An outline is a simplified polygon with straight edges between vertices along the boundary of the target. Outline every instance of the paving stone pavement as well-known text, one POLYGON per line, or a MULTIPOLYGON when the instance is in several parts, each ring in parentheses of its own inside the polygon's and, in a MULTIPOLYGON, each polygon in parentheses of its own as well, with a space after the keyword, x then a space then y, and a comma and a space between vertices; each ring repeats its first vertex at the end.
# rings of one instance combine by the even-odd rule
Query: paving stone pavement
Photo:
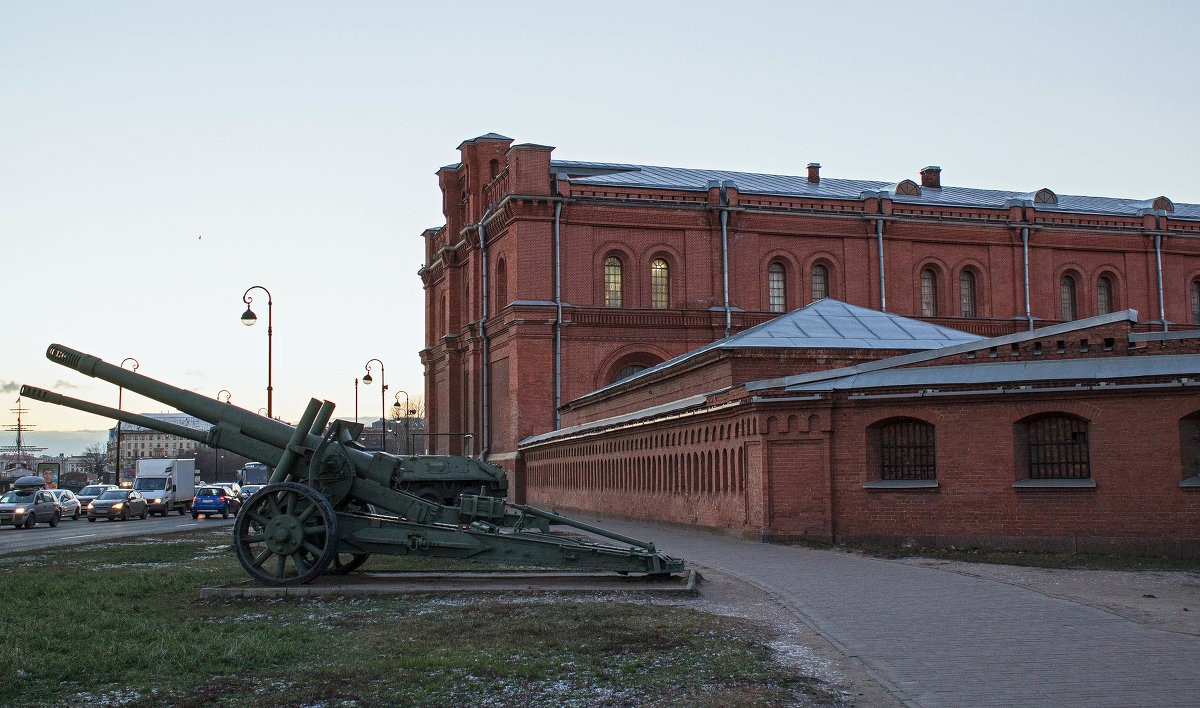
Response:
POLYGON ((874 677, 909 706, 1200 706, 1200 637, 1153 629, 1097 608, 997 581, 842 552, 764 544, 687 528, 575 515, 632 537, 655 541, 659 550, 697 564, 727 571, 765 589, 794 610, 845 653, 864 662, 874 677))

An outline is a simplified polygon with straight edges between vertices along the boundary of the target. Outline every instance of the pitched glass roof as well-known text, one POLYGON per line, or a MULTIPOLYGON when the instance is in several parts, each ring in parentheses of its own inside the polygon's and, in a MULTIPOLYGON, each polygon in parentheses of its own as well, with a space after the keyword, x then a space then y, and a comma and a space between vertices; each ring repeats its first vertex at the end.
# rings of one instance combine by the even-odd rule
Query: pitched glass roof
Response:
POLYGON ((764 323, 686 353, 602 388, 599 391, 665 370, 687 360, 716 349, 777 348, 917 350, 929 350, 982 340, 979 336, 926 322, 858 306, 830 298, 826 298, 781 315, 764 323))

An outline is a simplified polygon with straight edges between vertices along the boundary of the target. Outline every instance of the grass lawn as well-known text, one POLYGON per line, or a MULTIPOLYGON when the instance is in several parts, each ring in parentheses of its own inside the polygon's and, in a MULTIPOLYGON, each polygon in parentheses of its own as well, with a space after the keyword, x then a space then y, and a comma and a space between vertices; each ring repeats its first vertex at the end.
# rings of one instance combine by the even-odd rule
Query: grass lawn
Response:
MULTIPOLYGON (((0 557, 0 647, 6 660, 0 671, 0 705, 243 706, 761 706, 830 704, 838 700, 819 683, 775 662, 767 646, 770 632, 741 620, 712 616, 686 609, 594 596, 449 594, 437 596, 263 600, 200 600, 197 589, 246 579, 229 546, 229 530, 224 528, 0 557)), ((396 559, 371 560, 366 567, 397 567, 396 559)))

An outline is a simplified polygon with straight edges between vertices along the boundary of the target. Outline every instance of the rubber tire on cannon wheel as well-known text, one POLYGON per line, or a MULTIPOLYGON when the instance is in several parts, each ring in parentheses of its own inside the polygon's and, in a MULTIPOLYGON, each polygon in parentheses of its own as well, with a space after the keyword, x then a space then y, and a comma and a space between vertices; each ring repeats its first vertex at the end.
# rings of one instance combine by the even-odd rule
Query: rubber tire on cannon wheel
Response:
POLYGON ((307 485, 291 482, 268 484, 254 494, 240 509, 233 528, 234 547, 239 561, 249 575, 261 583, 272 585, 296 585, 309 582, 324 572, 336 554, 339 540, 337 517, 331 504, 324 496, 307 485), (287 562, 290 558, 296 575, 287 576, 287 562))
POLYGON ((336 553, 326 571, 327 575, 343 575, 353 571, 362 566, 371 554, 350 554, 336 553), (341 560, 342 556, 349 556, 350 560, 344 563, 341 560))

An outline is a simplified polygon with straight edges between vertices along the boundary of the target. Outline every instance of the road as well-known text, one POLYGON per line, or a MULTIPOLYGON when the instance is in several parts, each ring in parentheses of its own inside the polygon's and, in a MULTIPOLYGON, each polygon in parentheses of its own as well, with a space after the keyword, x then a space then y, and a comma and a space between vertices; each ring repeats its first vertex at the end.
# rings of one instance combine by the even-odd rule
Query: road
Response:
MULTIPOLYGON (((686 528, 652 523, 598 519, 581 513, 578 518, 639 539, 653 540, 659 549, 698 565, 723 570, 765 590, 850 657, 860 659, 874 677, 906 706, 1200 706, 1200 672, 1196 671, 1200 637, 1181 626, 1166 630, 1130 620, 1085 598, 1066 598, 967 572, 918 565, 836 551, 760 543, 686 528)), ((1179 603, 1192 612, 1200 609, 1200 593, 1193 584, 1179 603)))
POLYGON ((38 550, 46 548, 105 541, 125 537, 185 530, 216 525, 232 525, 233 519, 224 520, 218 517, 195 520, 189 515, 170 515, 166 517, 153 516, 145 520, 113 521, 103 520, 88 522, 84 516, 77 520, 63 519, 56 529, 40 523, 32 529, 19 529, 7 526, 0 529, 0 554, 38 550))

